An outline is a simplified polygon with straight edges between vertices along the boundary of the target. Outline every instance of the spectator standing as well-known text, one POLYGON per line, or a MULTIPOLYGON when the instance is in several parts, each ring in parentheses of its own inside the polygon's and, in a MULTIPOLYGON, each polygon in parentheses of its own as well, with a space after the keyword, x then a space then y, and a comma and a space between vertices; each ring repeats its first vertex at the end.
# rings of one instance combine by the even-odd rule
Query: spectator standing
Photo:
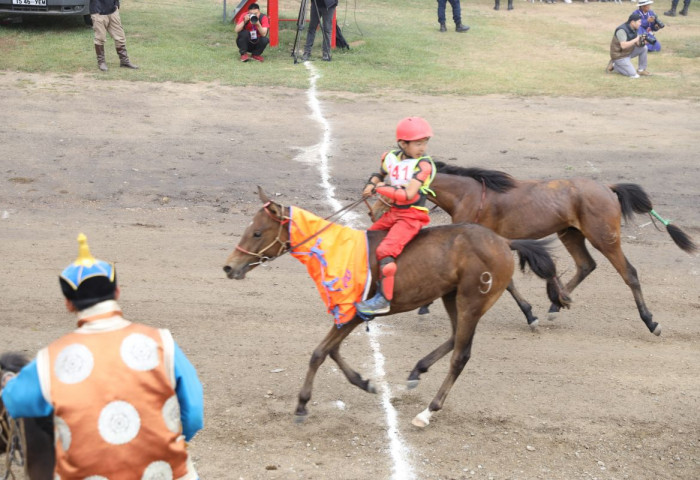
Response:
MULTIPOLYGON (((675 17, 676 15, 676 9, 678 5, 679 1, 680 0, 672 0, 672 5, 670 10, 663 13, 665 14, 663 15, 675 17)), ((679 11, 680 15, 687 16, 688 10, 691 0, 684 0, 683 8, 680 12, 679 11)))
POLYGON ((94 34, 94 42, 97 58, 98 68, 102 71, 108 71, 106 63, 104 47, 107 33, 112 37, 115 43, 116 50, 120 60, 120 67, 134 69, 138 69, 138 66, 132 64, 129 59, 126 48, 126 39, 119 12, 120 4, 120 0, 90 0, 90 12, 94 34))
POLYGON ((446 5, 448 1, 452 7, 453 20, 456 26, 455 31, 461 33, 468 31, 471 28, 467 25, 462 24, 460 0, 443 0, 437 0, 438 8, 437 7, 438 20, 440 27, 440 32, 447 32, 446 23, 446 5))
POLYGON ((310 60, 312 48, 315 40, 316 31, 320 23, 323 40, 322 47, 322 61, 331 61, 331 40, 333 20, 338 2, 337 0, 311 0, 310 5, 310 17, 305 46, 302 61, 310 60))

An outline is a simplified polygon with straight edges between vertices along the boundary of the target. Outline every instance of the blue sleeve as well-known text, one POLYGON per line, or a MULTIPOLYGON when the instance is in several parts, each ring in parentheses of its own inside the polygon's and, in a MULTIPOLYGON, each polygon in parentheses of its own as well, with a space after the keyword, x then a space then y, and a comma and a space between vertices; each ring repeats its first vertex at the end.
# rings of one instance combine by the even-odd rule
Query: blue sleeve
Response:
POLYGON ((184 354, 178 345, 175 342, 174 362, 174 366, 176 382, 176 392, 180 407, 182 425, 184 434, 187 441, 191 440, 197 432, 203 428, 203 391, 202 386, 195 369, 184 354))
POLYGON ((10 416, 14 418, 35 417, 45 417, 53 414, 53 408, 43 397, 41 390, 36 360, 35 359, 23 368, 16 377, 10 380, 2 391, 2 400, 5 405, 10 416))

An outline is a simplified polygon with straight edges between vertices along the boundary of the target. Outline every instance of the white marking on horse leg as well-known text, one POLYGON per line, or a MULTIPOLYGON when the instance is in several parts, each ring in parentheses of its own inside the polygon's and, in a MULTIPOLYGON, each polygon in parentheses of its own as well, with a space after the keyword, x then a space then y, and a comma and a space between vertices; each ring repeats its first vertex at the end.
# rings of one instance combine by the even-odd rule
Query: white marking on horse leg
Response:
POLYGON ((412 425, 422 428, 426 427, 430 423, 430 419, 433 414, 427 407, 423 412, 419 413, 412 421, 412 425))

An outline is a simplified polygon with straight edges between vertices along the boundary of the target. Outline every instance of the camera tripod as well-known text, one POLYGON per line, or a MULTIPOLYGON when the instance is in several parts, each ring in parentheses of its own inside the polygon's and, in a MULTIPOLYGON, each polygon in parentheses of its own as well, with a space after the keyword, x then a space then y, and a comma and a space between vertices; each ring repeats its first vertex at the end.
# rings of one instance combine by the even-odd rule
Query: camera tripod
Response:
MULTIPOLYGON (((299 54, 301 33, 303 31, 306 19, 306 11, 309 0, 301 0, 300 8, 296 25, 297 27, 296 35, 291 54, 294 60, 294 64, 299 63, 299 60, 303 54, 299 54)), ((329 45, 329 52, 331 39, 330 36, 326 34, 325 23, 317 5, 315 1, 311 0, 311 8, 315 8, 319 23, 323 39, 323 43, 329 45)))

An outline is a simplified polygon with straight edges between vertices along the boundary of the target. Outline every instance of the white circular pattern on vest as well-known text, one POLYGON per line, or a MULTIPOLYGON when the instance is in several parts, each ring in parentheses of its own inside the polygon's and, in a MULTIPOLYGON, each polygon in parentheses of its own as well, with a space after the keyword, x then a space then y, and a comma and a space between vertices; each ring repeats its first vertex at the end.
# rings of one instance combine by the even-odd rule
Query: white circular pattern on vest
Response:
POLYGON ((93 475, 82 479, 85 480, 109 480, 108 478, 103 476, 97 475, 93 475))
POLYGON ((104 440, 109 443, 115 445, 121 445, 130 442, 138 433, 140 429, 141 421, 140 417, 136 409, 129 403, 122 401, 113 401, 106 405, 100 413, 98 424, 99 433, 104 440))
POLYGON ((86 379, 92 371, 94 366, 94 359, 90 350, 84 345, 76 343, 67 346, 58 354, 55 361, 54 370, 56 376, 58 380, 66 384, 74 384, 79 383, 86 379))
POLYGON ((181 429, 180 406, 176 395, 172 395, 164 404, 162 410, 162 414, 166 425, 169 430, 174 433, 179 433, 181 429))
POLYGON ((120 351, 121 357, 127 366, 134 370, 141 371, 147 371, 157 367, 159 363, 158 346, 156 342, 151 338, 143 334, 135 333, 126 337, 121 344, 120 351))
POLYGON ((140 480, 173 480, 173 474, 171 466, 167 462, 163 461, 155 461, 148 465, 143 474, 140 480))
POLYGON ((71 430, 65 421, 59 416, 54 416, 54 425, 56 433, 55 438, 56 443, 60 441, 63 451, 68 451, 70 447, 72 438, 71 430))

